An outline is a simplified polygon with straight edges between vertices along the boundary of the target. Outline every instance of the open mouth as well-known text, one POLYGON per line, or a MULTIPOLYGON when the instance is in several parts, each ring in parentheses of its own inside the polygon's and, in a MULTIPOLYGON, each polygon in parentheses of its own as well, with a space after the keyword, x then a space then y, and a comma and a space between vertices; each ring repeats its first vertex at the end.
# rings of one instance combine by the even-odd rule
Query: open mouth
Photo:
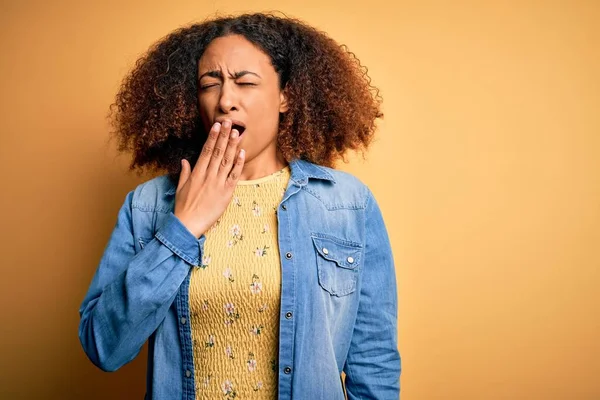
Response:
POLYGON ((233 123, 235 124, 232 124, 232 130, 235 129, 238 131, 240 136, 242 136, 246 128, 244 126, 237 124, 233 123))

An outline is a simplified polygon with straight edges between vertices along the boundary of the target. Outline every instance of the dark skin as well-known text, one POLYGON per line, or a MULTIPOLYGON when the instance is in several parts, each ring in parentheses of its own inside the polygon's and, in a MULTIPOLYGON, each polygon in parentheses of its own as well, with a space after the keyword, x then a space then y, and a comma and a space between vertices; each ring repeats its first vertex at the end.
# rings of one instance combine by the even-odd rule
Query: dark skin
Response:
POLYGON ((280 113, 287 112, 287 103, 284 91, 280 89, 279 78, 267 55, 240 35, 230 35, 214 39, 198 62, 199 90, 198 95, 201 118, 209 134, 193 171, 188 160, 182 159, 182 169, 177 188, 174 213, 192 234, 199 237, 210 228, 223 213, 230 202, 235 188, 240 179, 254 179, 268 175, 284 167, 287 163, 277 147, 280 113))

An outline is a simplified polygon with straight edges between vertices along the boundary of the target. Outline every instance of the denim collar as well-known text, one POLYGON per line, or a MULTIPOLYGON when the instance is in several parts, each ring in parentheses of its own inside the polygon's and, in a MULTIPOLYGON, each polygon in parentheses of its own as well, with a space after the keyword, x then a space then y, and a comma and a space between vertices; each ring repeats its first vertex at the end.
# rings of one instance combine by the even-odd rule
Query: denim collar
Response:
MULTIPOLYGON (((291 174, 290 178, 296 185, 303 186, 308 183, 308 179, 317 179, 330 181, 336 183, 334 178, 325 168, 307 161, 299 159, 296 159, 289 162, 291 174)), ((176 182, 170 182, 171 186, 166 192, 165 195, 174 195, 176 192, 176 182)))
POLYGON ((300 186, 307 184, 309 178, 329 181, 336 183, 334 177, 324 168, 320 166, 304 160, 297 159, 290 162, 291 177, 290 179, 300 186))

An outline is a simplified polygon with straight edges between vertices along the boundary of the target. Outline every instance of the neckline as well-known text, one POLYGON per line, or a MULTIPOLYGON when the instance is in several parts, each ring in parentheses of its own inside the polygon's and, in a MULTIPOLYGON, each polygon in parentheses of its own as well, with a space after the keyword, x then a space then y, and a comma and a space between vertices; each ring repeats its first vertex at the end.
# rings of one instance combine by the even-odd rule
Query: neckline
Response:
POLYGON ((281 174, 286 170, 289 169, 289 165, 287 165, 281 169, 263 177, 258 178, 249 180, 239 180, 237 184, 238 185, 243 185, 241 186, 263 183, 266 181, 270 180, 281 174))

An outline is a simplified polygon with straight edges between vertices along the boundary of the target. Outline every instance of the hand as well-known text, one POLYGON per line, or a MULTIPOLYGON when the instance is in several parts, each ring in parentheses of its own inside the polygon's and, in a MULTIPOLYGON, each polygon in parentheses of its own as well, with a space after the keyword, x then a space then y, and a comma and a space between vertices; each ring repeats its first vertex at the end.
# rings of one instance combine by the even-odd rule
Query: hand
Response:
POLYGON ((230 202, 235 188, 240 178, 245 159, 245 153, 243 149, 238 152, 240 141, 239 133, 236 129, 231 130, 232 122, 227 120, 223 124, 215 123, 210 132, 192 172, 189 161, 182 159, 182 167, 176 193, 174 214, 186 227, 190 231, 198 238, 208 230, 224 212, 230 202))

